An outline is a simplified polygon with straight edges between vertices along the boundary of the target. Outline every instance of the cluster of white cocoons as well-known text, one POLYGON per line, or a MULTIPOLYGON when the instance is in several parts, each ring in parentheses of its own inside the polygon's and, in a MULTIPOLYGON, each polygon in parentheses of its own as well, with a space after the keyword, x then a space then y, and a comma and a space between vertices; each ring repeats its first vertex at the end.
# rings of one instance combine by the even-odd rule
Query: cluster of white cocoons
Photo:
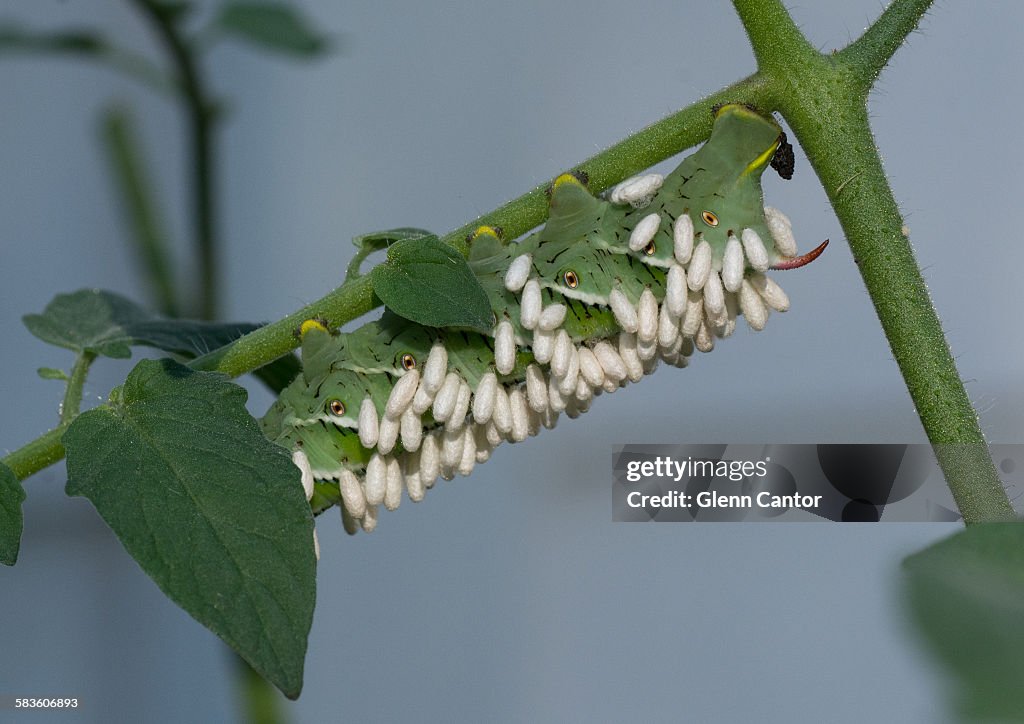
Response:
MULTIPOLYGON (((520 295, 520 324, 530 338, 517 340, 514 325, 504 318, 494 328, 494 367, 473 385, 457 371, 449 369, 447 350, 436 342, 423 365, 405 372, 394 384, 381 418, 371 398, 363 399, 358 418, 358 435, 363 446, 374 451, 363 477, 344 469, 339 476, 343 523, 349 532, 374 530, 381 504, 390 511, 398 507, 405 492, 413 502, 420 502, 438 479, 470 474, 501 442, 519 442, 555 426, 562 412, 572 419, 587 411, 594 397, 650 375, 661 361, 683 368, 694 350, 711 351, 715 337, 726 337, 734 331, 739 311, 755 331, 764 328, 770 310, 785 311, 790 303, 783 290, 763 273, 770 267, 768 251, 756 232, 749 228, 729 238, 722 260, 715 262, 710 245, 696 234, 690 216, 683 213, 672 226, 674 260, 668 270, 665 297, 659 301, 651 289, 645 289, 635 304, 618 287, 610 292, 609 305, 621 330, 616 339, 591 344, 574 342, 564 328, 567 306, 557 302, 545 306, 529 253, 513 259, 503 280, 507 290, 520 295), (523 383, 505 385, 497 379, 514 371, 518 346, 528 346, 535 361, 527 366, 523 383), (425 431, 421 417, 429 410, 438 427, 425 431)), ((608 195, 613 203, 648 204, 663 182, 661 175, 649 174, 622 183, 608 195)), ((797 253, 789 220, 780 211, 764 209, 776 248, 787 257, 797 253)), ((663 218, 655 213, 643 217, 630 235, 629 248, 643 250, 659 230, 663 218)), ((308 474, 307 497, 312 494, 312 473, 308 474)))
MULTIPOLYGON (((363 400, 358 420, 360 442, 374 451, 363 476, 342 469, 339 479, 343 521, 348 532, 375 529, 380 505, 391 511, 399 506, 405 493, 413 502, 420 502, 439 477, 450 480, 457 474, 470 475, 477 463, 485 462, 502 442, 519 442, 555 426, 562 412, 574 418, 588 410, 593 397, 652 371, 657 359, 643 365, 636 353, 636 335, 622 333, 618 350, 606 341, 592 348, 574 344, 562 326, 567 311, 564 305, 554 304, 538 310, 532 323, 534 356, 539 345, 543 361, 527 366, 524 383, 509 386, 498 381, 498 374, 506 374, 514 368, 517 345, 511 323, 504 319, 495 330, 496 347, 509 345, 495 354, 495 370, 485 373, 473 387, 458 371, 448 370, 448 355, 442 343, 435 344, 421 370, 407 370, 393 386, 381 418, 369 396, 363 400), (439 427, 424 431, 421 417, 429 409, 439 427), (399 439, 403 450, 394 450, 399 439)), ((685 356, 693 351, 680 343, 665 351, 667 360, 685 365, 685 356)))
MULTIPOLYGON (((649 343, 653 332, 661 346, 665 346, 678 335, 691 340, 700 352, 713 350, 715 337, 727 337, 735 331, 737 313, 742 312, 750 327, 757 332, 765 327, 771 310, 782 312, 789 308, 789 299, 780 286, 765 274, 771 264, 767 247, 756 231, 749 228, 742 229, 738 236, 730 234, 722 258, 716 261, 711 245, 695 229, 692 217, 683 213, 672 224, 673 257, 668 268, 666 292, 660 308, 648 290, 635 305, 619 289, 611 291, 609 303, 618 323, 625 331, 637 333, 641 350, 649 343)), ((784 257, 795 256, 797 249, 790 221, 781 211, 765 206, 765 217, 775 248, 784 257)), ((651 174, 624 181, 608 195, 612 202, 639 205, 651 188, 660 188, 661 178, 655 182, 651 174)), ((628 245, 632 252, 642 251, 654 238, 664 222, 660 214, 652 213, 641 218, 630 234, 628 245)))

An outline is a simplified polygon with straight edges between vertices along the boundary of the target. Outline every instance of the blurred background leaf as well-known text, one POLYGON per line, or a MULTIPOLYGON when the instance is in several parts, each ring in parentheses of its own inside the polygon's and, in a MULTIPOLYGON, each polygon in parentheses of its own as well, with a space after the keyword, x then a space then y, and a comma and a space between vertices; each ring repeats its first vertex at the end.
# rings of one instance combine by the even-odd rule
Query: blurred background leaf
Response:
POLYGON ((93 31, 76 29, 53 32, 35 32, 23 29, 11 23, 0 24, 0 53, 7 52, 69 53, 87 55, 104 53, 108 47, 104 39, 93 31))
POLYGON ((328 43, 326 37, 318 33, 295 8, 283 3, 265 2, 230 2, 223 5, 214 26, 221 32, 262 48, 298 56, 313 57, 328 49, 328 43))
POLYGON ((1020 523, 993 523, 973 526, 906 559, 907 589, 911 610, 929 648, 954 673, 960 684, 957 705, 966 718, 1005 721, 1024 721, 1024 526, 1020 523))

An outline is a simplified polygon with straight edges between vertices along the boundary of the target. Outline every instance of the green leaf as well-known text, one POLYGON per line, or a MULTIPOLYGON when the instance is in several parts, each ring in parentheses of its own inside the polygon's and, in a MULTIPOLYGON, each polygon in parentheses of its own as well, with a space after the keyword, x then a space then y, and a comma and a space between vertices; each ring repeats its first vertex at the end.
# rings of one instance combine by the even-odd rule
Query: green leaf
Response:
POLYGON ((393 229, 373 232, 353 237, 353 244, 360 250, 367 248, 374 250, 384 249, 396 242, 409 239, 419 239, 436 236, 427 230, 414 227, 401 227, 393 229))
POLYGON ((913 614, 931 649, 957 676, 961 685, 959 704, 968 718, 1019 720, 1024 709, 1024 570, 1024 523, 977 524, 904 560, 909 597, 913 614))
POLYGON ((167 359, 141 361, 127 377, 117 404, 93 409, 76 418, 62 439, 67 453, 67 494, 87 497, 138 563, 173 601, 218 635, 286 695, 295 699, 301 690, 304 659, 315 600, 315 566, 312 516, 295 466, 283 449, 267 441, 245 408, 246 392, 217 373, 197 372, 167 359))
POLYGON ((0 464, 0 563, 11 567, 16 563, 19 551, 23 525, 22 504, 26 497, 23 487, 15 475, 7 466, 0 464))
POLYGON ((142 321, 128 325, 127 330, 133 344, 152 347, 168 352, 176 353, 189 357, 199 356, 229 343, 262 325, 247 323, 223 323, 194 320, 154 318, 150 321, 142 321))
POLYGON ((402 227, 389 230, 374 232, 354 237, 353 244, 357 247, 358 251, 349 264, 346 271, 346 281, 353 280, 361 276, 360 270, 363 263, 368 256, 377 251, 385 249, 395 242, 407 239, 416 239, 434 236, 430 231, 413 227, 402 227))
POLYGON ((38 376, 43 379, 66 381, 70 379, 64 370, 47 367, 39 367, 37 371, 38 376))
POLYGON ((23 322, 32 334, 43 341, 78 352, 88 351, 114 358, 129 358, 131 345, 144 345, 187 356, 197 356, 228 343, 260 326, 247 323, 217 323, 192 320, 164 319, 153 314, 120 295, 104 290, 80 290, 74 293, 57 295, 46 307, 42 314, 24 315, 23 322))
POLYGON ((215 24, 224 32, 263 48, 300 56, 312 57, 327 49, 326 39, 312 28, 294 7, 284 3, 270 2, 239 2, 226 2, 215 24))
POLYGON ((393 312, 416 323, 434 327, 461 327, 487 332, 493 329, 495 322, 488 298, 466 261, 455 249, 432 236, 397 241, 389 247, 386 261, 372 269, 370 276, 375 293, 393 312))

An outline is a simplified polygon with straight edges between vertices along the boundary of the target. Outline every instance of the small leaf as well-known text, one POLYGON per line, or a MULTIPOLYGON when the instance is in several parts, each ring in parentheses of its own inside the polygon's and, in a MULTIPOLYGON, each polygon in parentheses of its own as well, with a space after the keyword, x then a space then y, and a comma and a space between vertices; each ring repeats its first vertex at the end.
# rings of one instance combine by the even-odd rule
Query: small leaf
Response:
POLYGON ((960 703, 964 714, 969 718, 1017 720, 1024 711, 1024 607, 1024 523, 991 523, 975 525, 920 552, 905 559, 909 598, 913 614, 930 647, 956 674, 962 686, 960 703))
POLYGON ((384 249, 396 242, 409 239, 418 239, 435 236, 431 231, 414 227, 400 227, 398 228, 364 234, 353 238, 353 244, 360 249, 369 248, 373 250, 384 249))
POLYGON ((217 323, 192 320, 166 319, 156 316, 124 297, 106 290, 80 290, 74 293, 57 295, 47 306, 42 314, 25 315, 22 320, 32 334, 43 341, 78 352, 88 350, 98 354, 116 358, 129 358, 131 345, 149 346, 168 352, 191 356, 203 354, 226 344, 260 326, 247 323, 217 323))
POLYGON ((20 543, 23 527, 22 504, 26 497, 23 487, 15 475, 7 466, 0 464, 0 563, 11 567, 16 563, 20 547, 20 543))
POLYGON ((69 378, 66 372, 60 369, 45 367, 39 367, 37 371, 38 376, 43 379, 67 381, 69 378))
POLYGON ((137 562, 172 600, 219 636, 286 695, 295 699, 301 690, 303 665, 315 599, 315 568, 312 515, 295 468, 285 450, 267 441, 245 408, 246 391, 216 373, 196 372, 167 359, 141 361, 127 377, 117 404, 93 409, 76 418, 62 439, 67 453, 67 494, 87 496, 137 562))
POLYGON ((407 239, 415 239, 433 236, 428 230, 411 227, 403 227, 389 230, 374 232, 354 237, 353 242, 358 251, 349 264, 346 271, 346 282, 363 276, 360 271, 363 263, 374 252, 385 249, 395 242, 407 239))
POLYGON ((125 298, 112 293, 98 290, 81 290, 75 293, 57 295, 46 307, 42 314, 30 314, 23 317, 24 324, 32 334, 43 341, 79 352, 88 350, 98 354, 116 358, 130 358, 130 339, 125 330, 125 325, 144 320, 148 315, 144 310, 125 298))
POLYGON ((247 2, 238 1, 225 3, 215 24, 223 31, 260 47, 295 55, 313 57, 327 48, 326 38, 314 31, 296 9, 284 3, 270 2, 247 2))
POLYGON ((422 325, 436 327, 461 327, 487 332, 493 328, 495 321, 487 295, 464 259, 456 250, 433 236, 398 241, 389 247, 386 261, 372 269, 370 276, 374 291, 387 307, 400 316, 422 325))

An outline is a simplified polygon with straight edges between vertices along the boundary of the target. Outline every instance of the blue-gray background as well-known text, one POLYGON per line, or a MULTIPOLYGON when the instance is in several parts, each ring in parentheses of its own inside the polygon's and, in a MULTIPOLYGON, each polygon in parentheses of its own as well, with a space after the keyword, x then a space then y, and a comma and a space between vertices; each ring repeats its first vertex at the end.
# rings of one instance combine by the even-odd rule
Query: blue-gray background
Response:
MULTIPOLYGON (((780 276, 794 307, 756 335, 744 329, 686 370, 663 370, 642 384, 600 399, 588 416, 523 444, 502 449, 470 478, 442 485, 423 502, 383 515, 377 533, 347 538, 333 512, 321 517, 318 601, 301 700, 288 706, 296 720, 451 720, 933 721, 943 716, 948 685, 906 630, 897 589, 899 558, 957 529, 947 525, 612 525, 608 481, 612 442, 921 442, 924 436, 822 188, 797 149, 797 177, 787 184, 767 173, 765 194, 792 217, 803 249, 829 236, 834 244, 813 267, 780 276)), ((547 179, 623 136, 754 69, 752 56, 729 3, 637 2, 306 2, 300 7, 343 41, 344 52, 312 65, 295 64, 226 43, 208 57, 211 85, 231 103, 219 164, 227 317, 247 320, 276 319, 338 284, 358 233, 406 224, 446 231, 547 179)), ((874 128, 932 294, 985 431, 994 442, 1022 441, 1020 301, 1022 162, 1016 77, 1024 63, 1018 3, 941 3, 885 72, 871 100, 874 128)), ((3 58, 0 62, 0 312, 1 449, 13 449, 54 424, 60 386, 36 378, 36 367, 69 365, 68 354, 30 338, 18 320, 61 292, 94 285, 142 298, 96 136, 98 113, 114 99, 134 105, 170 226, 179 242, 186 235, 182 117, 170 103, 105 70, 64 60, 3 58)), ((21 561, 0 573, 0 694, 79 696, 82 720, 221 721, 236 716, 228 660, 219 641, 166 600, 128 557, 85 500, 64 498, 61 465, 30 479, 21 561)), ((100 25, 140 51, 153 52, 153 39, 124 1, 6 2, 0 16, 40 29, 72 23, 100 25)), ((819 49, 842 47, 881 10, 878 0, 832 1, 792 8, 798 22, 819 49)), ((86 389, 91 403, 103 398, 130 366, 102 361, 86 389)), ((252 385, 251 411, 261 415, 270 396, 252 385)))

